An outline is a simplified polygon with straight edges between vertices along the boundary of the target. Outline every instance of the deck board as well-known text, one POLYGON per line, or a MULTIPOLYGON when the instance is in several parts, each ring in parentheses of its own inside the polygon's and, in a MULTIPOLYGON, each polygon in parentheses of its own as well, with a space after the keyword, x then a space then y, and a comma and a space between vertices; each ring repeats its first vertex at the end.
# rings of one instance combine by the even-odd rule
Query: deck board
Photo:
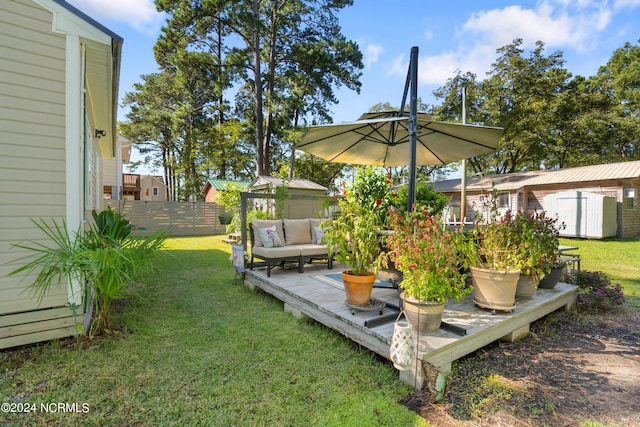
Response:
MULTIPOLYGON (((344 291, 341 287, 316 278, 325 274, 342 272, 343 268, 334 262, 334 269, 328 270, 325 264, 306 265, 304 274, 290 269, 273 268, 268 278, 265 269, 246 271, 245 282, 272 295, 297 311, 329 327, 389 360, 395 316, 387 323, 370 328, 364 325, 366 321, 380 317, 379 311, 353 311, 345 305, 344 291)), ((442 321, 466 329, 466 335, 457 334, 441 328, 437 334, 421 339, 420 345, 429 349, 419 352, 418 358, 443 372, 450 370, 452 362, 488 344, 528 327, 530 323, 560 308, 574 305, 578 287, 560 282, 553 290, 539 289, 534 299, 518 301, 515 310, 507 313, 493 313, 475 306, 471 295, 458 303, 447 302, 442 321)), ((371 297, 398 306, 400 302, 397 289, 385 288, 374 288, 371 297)), ((422 384, 421 374, 410 375, 412 385, 422 384)), ((392 310, 384 307, 383 315, 398 314, 392 310)))

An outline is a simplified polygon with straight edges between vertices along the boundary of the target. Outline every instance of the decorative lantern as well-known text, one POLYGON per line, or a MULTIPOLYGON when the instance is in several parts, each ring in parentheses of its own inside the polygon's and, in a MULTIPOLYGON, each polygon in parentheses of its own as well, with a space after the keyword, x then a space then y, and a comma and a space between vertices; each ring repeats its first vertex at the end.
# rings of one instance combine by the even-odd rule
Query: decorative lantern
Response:
POLYGON ((415 348, 412 330, 412 326, 406 321, 396 321, 394 325, 394 332, 392 338, 392 343, 390 349, 390 357, 393 362, 395 367, 400 370, 409 370, 415 357, 415 348))

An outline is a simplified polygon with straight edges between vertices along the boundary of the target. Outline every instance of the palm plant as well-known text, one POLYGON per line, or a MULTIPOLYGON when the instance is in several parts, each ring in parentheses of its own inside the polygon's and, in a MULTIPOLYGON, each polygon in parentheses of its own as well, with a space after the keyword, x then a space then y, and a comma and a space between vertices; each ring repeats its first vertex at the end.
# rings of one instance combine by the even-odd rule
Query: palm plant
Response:
POLYGON ((40 303, 51 287, 67 283, 80 286, 72 292, 80 293, 84 299, 92 293, 91 301, 96 309, 88 332, 91 337, 99 334, 111 327, 111 309, 113 301, 124 298, 126 287, 140 271, 151 267, 152 256, 157 249, 161 248, 166 238, 165 233, 161 231, 147 237, 133 236, 131 224, 117 212, 107 209, 99 214, 92 212, 95 223, 90 225, 86 230, 80 228, 71 234, 63 220, 61 225, 55 221, 48 223, 44 220, 32 220, 52 244, 45 244, 30 240, 13 246, 31 253, 14 261, 27 261, 23 266, 8 274, 13 275, 25 273, 27 277, 36 274, 30 287, 34 295, 40 303))

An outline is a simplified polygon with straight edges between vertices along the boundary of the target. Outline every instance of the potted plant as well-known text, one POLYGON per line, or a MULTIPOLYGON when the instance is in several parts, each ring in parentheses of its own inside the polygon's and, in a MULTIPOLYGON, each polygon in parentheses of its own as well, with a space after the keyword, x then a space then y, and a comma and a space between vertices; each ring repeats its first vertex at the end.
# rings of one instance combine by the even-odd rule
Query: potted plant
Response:
POLYGON ((496 206, 497 195, 494 189, 492 198, 485 205, 485 209, 490 213, 487 219, 480 214, 476 215, 479 219, 461 242, 459 248, 470 271, 474 290, 474 302, 480 307, 496 310, 509 311, 515 308, 515 294, 523 260, 518 252, 519 237, 512 213, 508 210, 502 216, 496 206))
POLYGON ((564 229, 565 223, 558 224, 558 218, 551 218, 545 215, 543 210, 539 215, 538 220, 539 224, 537 238, 542 248, 541 261, 543 273, 544 275, 539 282, 538 287, 546 289, 553 289, 559 281, 566 266, 565 262, 560 261, 559 256, 559 238, 560 230, 564 229))
POLYGON ((326 239, 329 257, 333 256, 337 261, 347 266, 347 270, 342 273, 342 278, 344 283, 347 303, 354 305, 365 305, 369 303, 370 298, 377 272, 380 267, 382 260, 380 249, 380 236, 377 232, 375 225, 376 217, 373 211, 362 206, 359 202, 355 193, 348 193, 344 199, 339 200, 340 214, 336 219, 322 224, 326 231, 326 239))
POLYGON ((517 253, 520 260, 521 272, 515 297, 526 298, 532 298, 535 294, 539 283, 542 277, 551 271, 551 264, 557 255, 558 247, 558 231, 555 227, 555 220, 546 217, 545 211, 528 214, 520 212, 515 216, 514 225, 518 238, 518 244, 517 253))
POLYGON ((449 298, 458 301, 470 293, 472 289, 466 286, 466 275, 462 272, 460 256, 457 247, 459 233, 450 231, 442 222, 439 215, 431 216, 428 207, 422 206, 411 212, 401 213, 392 211, 390 220, 393 232, 387 238, 387 244, 390 250, 389 257, 404 277, 401 283, 403 306, 408 319, 419 335, 435 334, 439 329, 445 304, 449 298))

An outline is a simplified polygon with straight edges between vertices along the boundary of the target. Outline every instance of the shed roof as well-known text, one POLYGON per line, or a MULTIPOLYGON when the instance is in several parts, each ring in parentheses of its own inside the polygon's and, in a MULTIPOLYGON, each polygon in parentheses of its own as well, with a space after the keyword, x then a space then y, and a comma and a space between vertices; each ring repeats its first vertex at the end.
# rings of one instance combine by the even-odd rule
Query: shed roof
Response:
POLYGON ((287 179, 269 176, 257 176, 248 187, 252 189, 263 189, 270 185, 274 187, 284 186, 288 188, 327 191, 327 188, 310 180, 298 178, 285 178, 287 179))
POLYGON ((213 188, 218 191, 225 189, 226 185, 235 183, 239 186, 241 190, 247 189, 250 183, 249 181, 241 180, 237 181, 233 180, 219 179, 209 179, 202 190, 202 194, 206 195, 210 188, 213 188))
MULTIPOLYGON (((640 161, 632 161, 616 163, 595 165, 554 170, 544 170, 495 175, 484 177, 467 177, 467 191, 491 190, 495 183, 496 190, 501 191, 515 190, 529 186, 538 186, 611 180, 640 178, 640 161)), ((434 190, 441 192, 452 192, 461 190, 461 181, 460 178, 434 182, 434 190)))

